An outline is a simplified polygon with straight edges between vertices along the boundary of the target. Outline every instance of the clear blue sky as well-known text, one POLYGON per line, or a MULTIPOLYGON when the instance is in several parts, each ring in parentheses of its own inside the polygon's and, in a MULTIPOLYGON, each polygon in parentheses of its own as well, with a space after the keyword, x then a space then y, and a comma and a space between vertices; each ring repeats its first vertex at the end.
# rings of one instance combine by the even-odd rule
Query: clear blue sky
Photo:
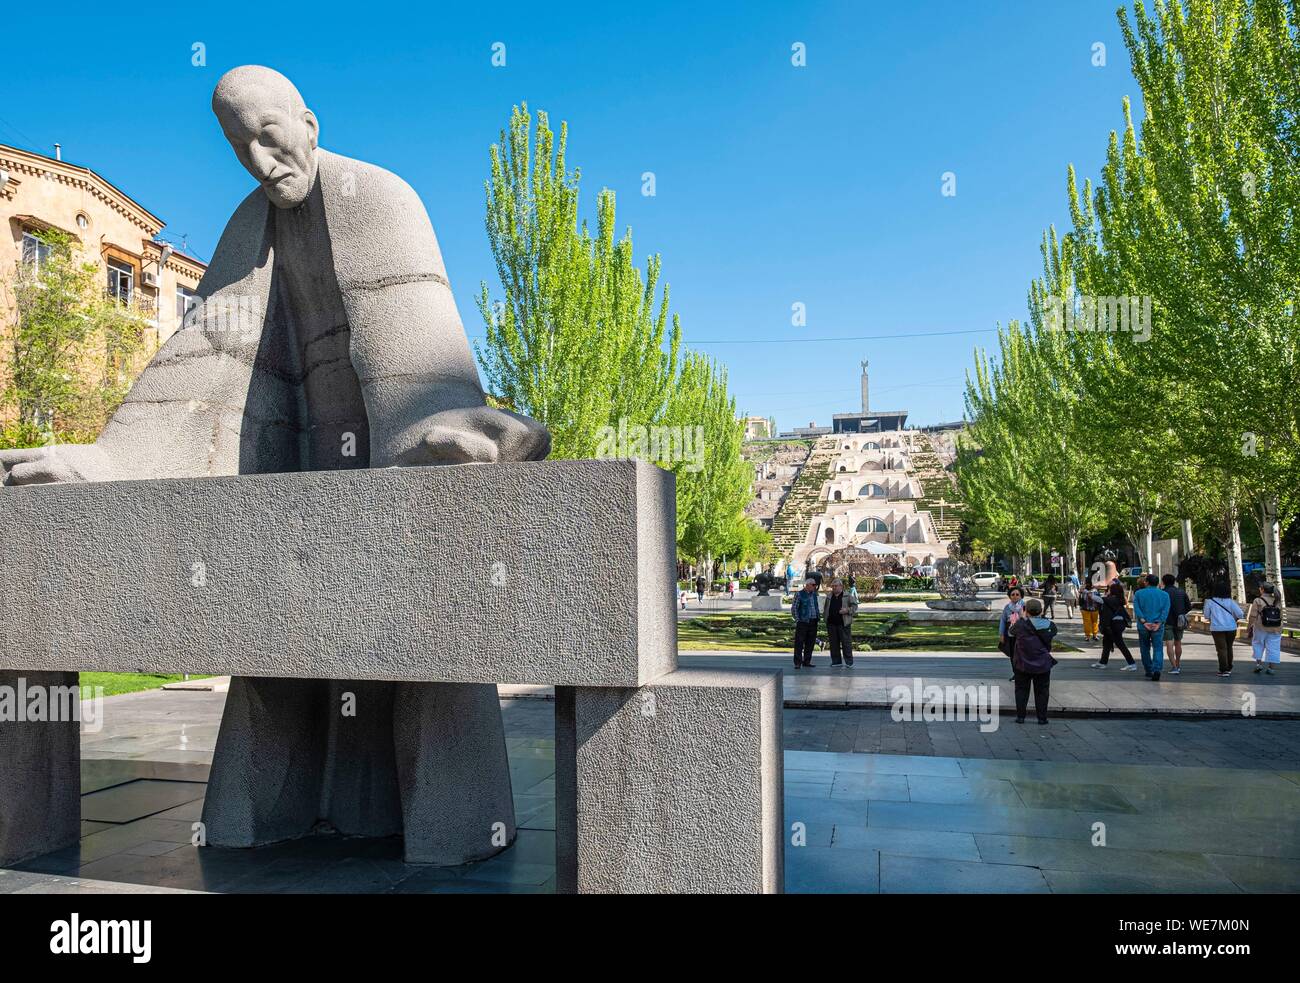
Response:
POLYGON ((1065 170, 1072 161, 1084 177, 1097 174, 1124 95, 1138 96, 1114 16, 1119 0, 924 0, 903 4, 876 1, 616 4, 575 0, 566 4, 263 4, 228 3, 119 10, 59 6, 57 18, 28 3, 7 13, 7 32, 27 53, 47 52, 6 74, 0 140, 49 153, 59 140, 66 159, 91 166, 168 222, 165 236, 188 235, 190 250, 207 259, 232 208, 251 187, 208 110, 211 91, 222 71, 245 62, 267 64, 293 78, 321 121, 323 146, 394 170, 418 189, 433 220, 469 334, 483 333, 472 301, 481 279, 496 282, 482 222, 488 147, 519 100, 570 124, 569 160, 582 168, 586 214, 601 186, 618 192, 620 226, 631 225, 639 255, 659 251, 688 342, 724 360, 742 411, 776 417, 782 429, 858 408, 858 360, 870 357, 874 408, 909 408, 914 424, 960 418, 962 382, 976 344, 990 344, 996 323, 1024 316, 1027 283, 1039 270, 1038 240, 1048 223, 1066 224, 1065 170), (939 193, 945 171, 957 174, 956 198, 939 193), (791 66, 792 43, 806 44, 807 67, 791 66), (193 42, 206 44, 207 67, 191 66, 193 42), (656 197, 639 194, 644 171, 656 174, 656 197), (791 326, 791 304, 806 304, 807 326, 791 326), (506 67, 491 66, 492 44, 506 44, 506 67), (1106 44, 1106 67, 1091 65, 1096 41, 1106 44), (899 335, 889 340, 825 342, 860 335, 899 335))

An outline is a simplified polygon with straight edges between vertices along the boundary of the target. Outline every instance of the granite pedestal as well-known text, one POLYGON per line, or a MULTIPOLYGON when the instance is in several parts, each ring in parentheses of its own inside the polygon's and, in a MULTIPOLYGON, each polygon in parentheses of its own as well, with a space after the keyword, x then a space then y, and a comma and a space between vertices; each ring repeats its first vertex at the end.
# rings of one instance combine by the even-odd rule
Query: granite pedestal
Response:
MULTIPOLYGON (((782 887, 780 674, 676 672, 674 589, 674 492, 672 475, 648 464, 622 461, 568 461, 23 486, 0 490, 0 538, 9 548, 0 576, 0 618, 7 627, 0 659, 11 677, 72 679, 74 670, 233 673, 249 691, 234 707, 257 706, 288 680, 348 681, 363 706, 366 681, 468 685, 449 690, 443 707, 488 705, 499 682, 555 685, 572 711, 557 726, 560 766, 568 777, 557 791, 559 813, 567 816, 565 886, 572 890, 773 891, 782 887), (599 604, 582 602, 590 584, 598 585, 599 604)), ((424 717, 417 709, 394 734, 394 752, 381 763, 404 777, 402 787, 430 791, 421 808, 373 794, 375 772, 344 768, 327 777, 306 774, 276 749, 345 738, 342 724, 218 747, 205 811, 210 843, 251 846, 303 833, 327 780, 344 830, 374 836, 405 829, 408 860, 434 863, 485 855, 489 835, 513 837, 513 818, 496 775, 467 770, 465 762, 497 761, 482 733, 465 738, 441 711, 424 717)), ((76 843, 78 808, 76 725, 0 724, 0 865, 76 843)))

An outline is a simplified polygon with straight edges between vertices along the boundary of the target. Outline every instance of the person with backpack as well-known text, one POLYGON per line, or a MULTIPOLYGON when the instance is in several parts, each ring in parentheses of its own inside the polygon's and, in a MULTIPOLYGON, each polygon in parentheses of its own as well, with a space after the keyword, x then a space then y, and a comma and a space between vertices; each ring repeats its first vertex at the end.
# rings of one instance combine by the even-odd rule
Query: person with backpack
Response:
POLYGON ((1106 669, 1112 649, 1117 649, 1125 656, 1126 664, 1120 671, 1136 671, 1136 663, 1123 637, 1124 630, 1132 624, 1127 610, 1123 584, 1117 578, 1110 585, 1104 598, 1099 598, 1100 603, 1099 618, 1103 643, 1102 653, 1099 661, 1091 667, 1097 669, 1106 669))
POLYGON ((1043 617, 1043 605, 1040 599, 1031 597, 1025 603, 1025 616, 1014 623, 1010 630, 1015 687, 1016 722, 1023 724, 1025 720, 1030 690, 1032 685, 1037 721, 1041 726, 1049 723, 1047 714, 1050 684, 1050 671, 1057 661, 1051 654, 1052 641, 1057 633, 1057 627, 1050 619, 1043 617))
POLYGON ((703 602, 706 589, 706 582, 702 575, 696 577, 695 588, 698 600, 701 604, 703 602))
POLYGON ((1101 602, 1101 596, 1090 586, 1085 586, 1080 589, 1079 596, 1079 605, 1085 642, 1096 643, 1099 639, 1099 610, 1101 602))
POLYGON ((1170 596, 1158 587, 1159 579, 1155 574, 1147 574, 1144 579, 1144 586, 1134 590, 1133 597, 1134 616, 1137 620, 1141 660, 1148 679, 1159 681, 1163 666, 1164 652, 1164 632, 1171 604, 1170 596))
POLYGON ((1233 644, 1238 628, 1238 621, 1244 617, 1244 612, 1231 596, 1229 585, 1226 580, 1220 580, 1214 585, 1209 598, 1203 603, 1203 613, 1208 617, 1218 659, 1219 677, 1227 677, 1231 675, 1233 664, 1233 644))
POLYGON ((803 589, 794 595, 791 606, 792 616, 795 622, 794 651, 794 665, 796 669, 812 667, 812 651, 817 639, 817 631, 820 618, 819 600, 817 592, 817 582, 811 576, 805 579, 803 589))
POLYGON ((1272 583, 1263 583, 1260 589, 1260 595, 1254 599, 1249 608, 1248 629, 1256 665, 1253 671, 1274 674, 1274 666, 1280 664, 1282 624, 1282 611, 1279 593, 1272 583))
POLYGON ((1191 609, 1191 601, 1186 591, 1177 584, 1176 577, 1172 574, 1165 574, 1162 579, 1164 591, 1170 596, 1170 607, 1165 630, 1165 642, 1166 656, 1170 664, 1170 675, 1181 674, 1182 641, 1191 609))

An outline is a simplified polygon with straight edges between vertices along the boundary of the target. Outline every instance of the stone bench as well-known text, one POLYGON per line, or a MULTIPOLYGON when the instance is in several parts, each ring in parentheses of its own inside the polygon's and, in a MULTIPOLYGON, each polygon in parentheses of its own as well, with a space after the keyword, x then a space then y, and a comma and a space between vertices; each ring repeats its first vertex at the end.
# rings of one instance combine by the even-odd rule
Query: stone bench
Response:
MULTIPOLYGON (((780 891, 782 883, 781 679, 776 672, 704 672, 676 668, 674 478, 649 464, 620 461, 566 461, 156 480, 0 488, 0 624, 5 625, 0 686, 76 685, 75 671, 182 672, 327 679, 544 684, 556 686, 557 878, 563 891, 780 891)), ((68 846, 79 837, 78 731, 75 723, 0 720, 0 866, 68 846)))

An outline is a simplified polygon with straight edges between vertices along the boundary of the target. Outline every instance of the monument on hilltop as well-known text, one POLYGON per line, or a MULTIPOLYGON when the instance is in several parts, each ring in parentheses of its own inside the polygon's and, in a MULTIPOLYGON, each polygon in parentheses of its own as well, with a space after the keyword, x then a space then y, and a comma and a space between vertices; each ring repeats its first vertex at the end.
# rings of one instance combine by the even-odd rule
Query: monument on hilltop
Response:
POLYGON ((871 410, 870 405, 868 359, 864 358, 860 361, 861 373, 860 379, 861 401, 860 411, 833 414, 831 426, 818 426, 813 421, 806 427, 797 427, 780 435, 781 438, 796 439, 816 438, 833 434, 884 433, 904 430, 908 416, 908 410, 871 410))

